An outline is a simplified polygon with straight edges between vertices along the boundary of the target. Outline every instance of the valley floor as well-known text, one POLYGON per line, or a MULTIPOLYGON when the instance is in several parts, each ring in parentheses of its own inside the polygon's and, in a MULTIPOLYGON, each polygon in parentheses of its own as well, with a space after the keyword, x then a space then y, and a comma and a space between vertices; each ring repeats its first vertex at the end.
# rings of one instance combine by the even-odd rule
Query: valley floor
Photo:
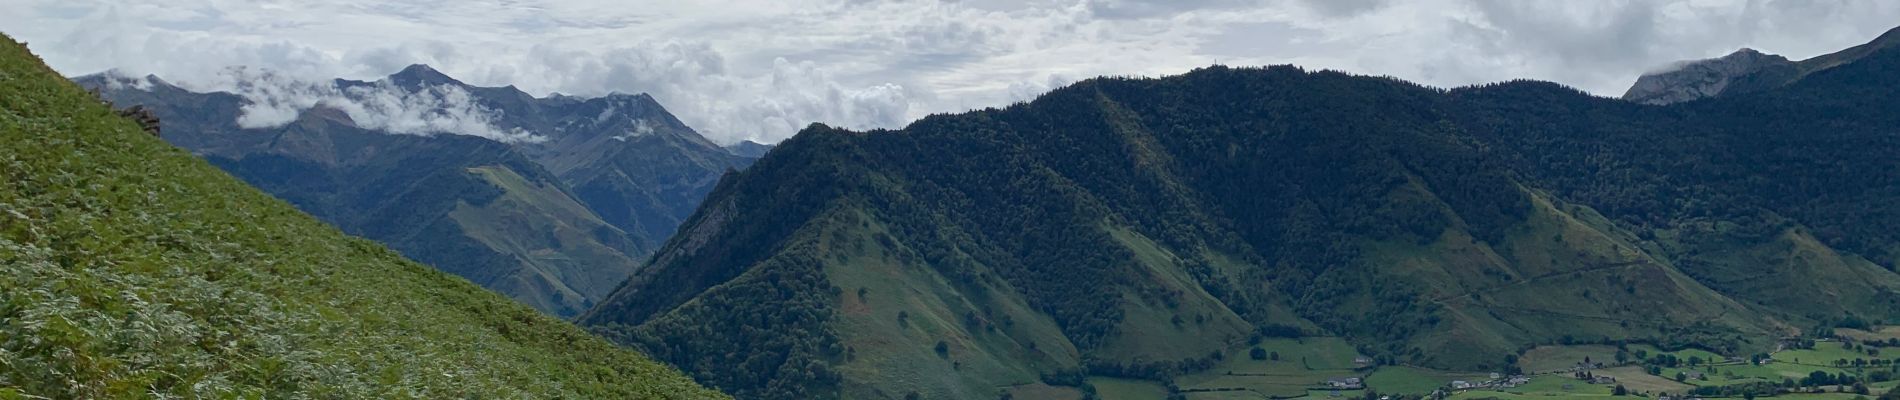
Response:
MULTIPOLYGON (((1895 360, 1867 354, 1870 347, 1855 349, 1848 343, 1833 340, 1816 342, 1812 349, 1787 349, 1770 354, 1771 361, 1759 363, 1696 349, 1668 351, 1648 345, 1629 345, 1621 349, 1611 345, 1541 346, 1527 351, 1518 362, 1522 375, 1445 371, 1401 365, 1373 366, 1340 338, 1310 337, 1294 339, 1270 339, 1224 352, 1223 361, 1209 369, 1173 379, 1176 398, 1195 400, 1282 399, 1396 399, 1400 398, 1489 399, 1625 399, 1670 397, 1719 398, 1723 396, 1693 396, 1695 389, 1765 383, 1799 382, 1817 373, 1879 381, 1866 384, 1867 394, 1856 394, 1852 385, 1803 386, 1794 392, 1774 395, 1776 399, 1813 400, 1873 399, 1896 389, 1895 360), (1265 351, 1266 357, 1252 358, 1254 347, 1265 351), (1627 394, 1614 394, 1620 385, 1627 394), (1856 360, 1869 365, 1855 368, 1856 360), (1578 375, 1588 372, 1589 381, 1578 375)), ((1085 399, 1087 391, 1104 400, 1138 400, 1171 398, 1167 382, 1091 375, 1082 390, 1038 384, 1006 388, 1013 399, 1085 399)))

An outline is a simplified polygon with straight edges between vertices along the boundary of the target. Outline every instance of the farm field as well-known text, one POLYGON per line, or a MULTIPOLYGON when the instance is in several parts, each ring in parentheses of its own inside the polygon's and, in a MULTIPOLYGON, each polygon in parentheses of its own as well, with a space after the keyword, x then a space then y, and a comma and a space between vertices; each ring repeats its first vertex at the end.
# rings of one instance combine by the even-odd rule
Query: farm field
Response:
POLYGON ((1651 345, 1643 344, 1627 346, 1632 353, 1640 353, 1645 354, 1649 357, 1654 357, 1659 354, 1668 354, 1686 362, 1692 358, 1703 360, 1711 360, 1719 362, 1727 357, 1709 351, 1698 349, 1685 349, 1672 351, 1664 350, 1651 345))
POLYGON ((1488 374, 1476 373, 1440 371, 1406 366, 1389 366, 1380 368, 1366 378, 1367 385, 1382 393, 1401 394, 1426 394, 1445 386, 1452 380, 1480 380, 1488 378, 1488 374))
POLYGON ((1311 337, 1298 339, 1267 339, 1254 346, 1245 346, 1227 351, 1222 362, 1205 371, 1180 377, 1175 380, 1177 386, 1183 390, 1241 389, 1253 396, 1286 398, 1303 396, 1310 389, 1319 387, 1326 379, 1363 376, 1363 372, 1355 371, 1353 361, 1359 355, 1349 344, 1337 338, 1311 337), (1254 360, 1248 354, 1256 346, 1271 355, 1267 360, 1254 360))
MULTIPOLYGON (((1268 339, 1257 345, 1270 356, 1257 361, 1248 356, 1250 345, 1224 351, 1224 361, 1203 372, 1177 377, 1174 382, 1188 399, 1214 400, 1237 399, 1350 399, 1363 397, 1364 390, 1329 391, 1320 387, 1326 379, 1362 376, 1367 388, 1386 395, 1427 395, 1454 380, 1481 381, 1489 379, 1489 373, 1444 371, 1410 366, 1388 366, 1354 369, 1353 359, 1359 355, 1347 343, 1336 338, 1268 339)), ((1700 386, 1717 386, 1801 379, 1818 370, 1830 374, 1859 375, 1852 370, 1809 363, 1848 358, 1857 353, 1836 342, 1821 342, 1813 349, 1783 351, 1776 355, 1777 361, 1762 365, 1728 361, 1727 357, 1699 349, 1665 351, 1649 345, 1627 345, 1632 360, 1639 353, 1652 358, 1665 354, 1678 358, 1684 365, 1661 369, 1661 375, 1650 375, 1640 363, 1594 370, 1595 374, 1615 377, 1628 390, 1650 396, 1659 393, 1683 393, 1700 386), (1683 383, 1673 379, 1679 372, 1686 377, 1683 383), (1692 357, 1701 364, 1686 365, 1692 357)), ((1514 388, 1469 390, 1453 394, 1451 399, 1550 400, 1573 399, 1610 399, 1614 384, 1592 384, 1571 378, 1568 370, 1587 357, 1593 362, 1615 363, 1616 346, 1604 345, 1537 346, 1520 357, 1520 366, 1533 374, 1529 383, 1514 388)), ((1163 399, 1168 393, 1159 382, 1090 377, 1101 399, 1112 400, 1163 399)), ((1851 400, 1854 394, 1801 394, 1775 396, 1779 399, 1851 400)), ((1894 389, 1896 381, 1869 384, 1875 395, 1894 389)))
POLYGON ((1879 340, 1893 340, 1900 339, 1900 326, 1885 326, 1883 327, 1876 327, 1865 330, 1846 328, 1839 328, 1835 329, 1836 335, 1847 337, 1862 341, 1879 340))
POLYGON ((1117 378, 1099 377, 1088 377, 1087 382, 1095 388, 1098 396, 1103 400, 1144 400, 1161 399, 1167 397, 1167 388, 1157 383, 1149 381, 1117 378))
POLYGON ((1626 366, 1599 370, 1596 374, 1612 376, 1618 378, 1618 383, 1633 391, 1650 393, 1659 392, 1680 392, 1690 390, 1692 386, 1658 376, 1650 375, 1639 366, 1626 366))
POLYGON ((1798 364, 1831 366, 1838 360, 1889 358, 1900 357, 1900 354, 1876 356, 1846 348, 1844 343, 1838 342, 1820 342, 1815 344, 1814 349, 1792 349, 1779 352, 1773 356, 1778 363, 1785 362, 1798 364))
POLYGON ((1568 346, 1540 346, 1527 351, 1520 358, 1519 365, 1526 373, 1539 373, 1568 370, 1586 359, 1607 365, 1614 364, 1617 347, 1608 345, 1570 345, 1568 346))

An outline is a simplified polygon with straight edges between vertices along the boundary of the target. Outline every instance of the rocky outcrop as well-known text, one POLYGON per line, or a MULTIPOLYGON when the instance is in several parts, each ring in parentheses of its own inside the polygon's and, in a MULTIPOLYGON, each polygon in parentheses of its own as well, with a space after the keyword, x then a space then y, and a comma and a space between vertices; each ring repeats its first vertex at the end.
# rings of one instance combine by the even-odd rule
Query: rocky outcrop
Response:
POLYGON ((1778 55, 1767 54, 1745 48, 1724 57, 1683 63, 1673 70, 1643 75, 1622 97, 1626 100, 1655 105, 1669 104, 1725 95, 1749 92, 1778 86, 1796 77, 1799 73, 1796 63, 1778 55))
POLYGON ((118 110, 117 113, 122 117, 130 119, 138 123, 144 132, 154 137, 160 137, 160 120, 153 110, 142 105, 134 105, 134 106, 118 110))

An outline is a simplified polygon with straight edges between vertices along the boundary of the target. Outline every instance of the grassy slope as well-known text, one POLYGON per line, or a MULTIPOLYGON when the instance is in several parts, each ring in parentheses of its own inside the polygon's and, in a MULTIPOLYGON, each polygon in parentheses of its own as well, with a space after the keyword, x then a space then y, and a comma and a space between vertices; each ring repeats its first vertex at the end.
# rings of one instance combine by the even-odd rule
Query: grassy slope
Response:
MULTIPOLYGON (((606 296, 639 263, 611 244, 624 235, 556 187, 531 182, 504 166, 489 166, 469 170, 502 190, 500 197, 479 206, 462 202, 448 215, 472 238, 503 254, 515 255, 526 266, 490 283, 491 289, 512 294, 516 299, 558 316, 574 316, 592 306, 593 300, 606 296)), ((631 247, 630 243, 620 241, 621 245, 631 247)))
POLYGON ((1900 276, 1861 257, 1839 251, 1819 241, 1804 227, 1790 223, 1776 233, 1757 237, 1735 232, 1730 223, 1704 223, 1685 224, 1662 235, 1661 246, 1666 251, 1682 255, 1684 269, 1701 281, 1737 299, 1744 299, 1766 310, 1793 310, 1789 318, 1831 320, 1856 310, 1878 309, 1886 307, 1880 301, 1883 292, 1900 292, 1900 276), (1791 284, 1791 282, 1811 282, 1824 284, 1791 284), (1855 284, 1825 284, 1851 281, 1855 284))
POLYGON ((721 398, 670 369, 458 279, 405 259, 369 241, 349 237, 224 174, 199 159, 138 131, 9 39, 0 42, 0 179, 0 262, 0 393, 72 398, 144 397, 169 394, 199 397, 306 395, 351 398, 466 397, 721 398))
POLYGON ((1739 318, 1750 313, 1745 307, 1720 295, 1629 243, 1630 238, 1583 206, 1556 204, 1543 193, 1527 193, 1533 205, 1524 221, 1509 229, 1504 241, 1495 244, 1485 243, 1460 229, 1450 229, 1430 244, 1378 243, 1370 245, 1375 265, 1381 265, 1391 275, 1404 277, 1446 310, 1448 322, 1411 341, 1414 348, 1432 349, 1455 348, 1484 350, 1430 354, 1428 363, 1480 367, 1501 365, 1501 360, 1480 357, 1515 352, 1519 343, 1552 343, 1566 337, 1585 339, 1631 337, 1661 338, 1673 334, 1674 326, 1687 321, 1706 321, 1728 326, 1753 327, 1759 347, 1773 325, 1739 318))
POLYGON ((876 238, 888 234, 883 225, 864 213, 852 212, 857 225, 845 224, 832 234, 822 236, 829 254, 837 255, 826 267, 827 279, 844 290, 838 295, 839 309, 834 325, 853 355, 839 368, 845 375, 842 394, 848 398, 901 397, 903 393, 882 393, 881 388, 899 387, 919 393, 927 398, 979 398, 993 395, 988 388, 1036 384, 1041 370, 1077 366, 1079 354, 1049 319, 1033 311, 1018 298, 992 295, 1005 292, 1007 284, 999 280, 986 282, 985 288, 959 288, 933 269, 915 262, 916 256, 898 242, 876 238), (933 350, 938 341, 945 342, 948 354, 940 355, 933 350))

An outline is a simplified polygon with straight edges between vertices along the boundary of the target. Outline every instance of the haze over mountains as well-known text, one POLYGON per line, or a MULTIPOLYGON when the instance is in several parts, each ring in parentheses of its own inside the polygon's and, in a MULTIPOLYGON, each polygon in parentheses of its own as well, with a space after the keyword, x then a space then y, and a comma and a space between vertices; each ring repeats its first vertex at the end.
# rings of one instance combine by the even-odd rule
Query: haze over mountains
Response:
POLYGON ((581 98, 557 95, 537 98, 510 87, 472 87, 424 65, 415 65, 375 82, 342 80, 312 84, 284 82, 269 73, 239 76, 239 92, 190 92, 156 77, 125 77, 109 73, 76 78, 119 106, 150 106, 164 122, 166 140, 203 157, 232 174, 348 232, 385 243, 409 257, 463 277, 564 318, 584 311, 632 272, 685 219, 722 173, 748 165, 762 151, 749 147, 745 156, 728 152, 687 127, 646 94, 581 98))
POLYGON ((1081 385, 1082 376, 1142 380, 1176 391, 1230 390, 1183 378, 1242 355, 1260 337, 1342 337, 1375 364, 1467 371, 1512 370, 1521 352, 1537 345, 1635 342, 1736 356, 1774 351, 1779 337, 1829 329, 1841 320, 1900 321, 1900 211, 1892 200, 1900 197, 1900 54, 1890 33, 1867 45, 1808 61, 1728 68, 1693 63, 1683 74, 1716 74, 1716 80, 1646 78, 1634 99, 1666 107, 1598 97, 1552 83, 1520 81, 1445 90, 1395 80, 1281 66, 1262 68, 1213 67, 1163 79, 1096 78, 1009 107, 925 118, 901 130, 853 132, 815 124, 719 186, 644 268, 578 321, 741 398, 992 398, 1081 385))

